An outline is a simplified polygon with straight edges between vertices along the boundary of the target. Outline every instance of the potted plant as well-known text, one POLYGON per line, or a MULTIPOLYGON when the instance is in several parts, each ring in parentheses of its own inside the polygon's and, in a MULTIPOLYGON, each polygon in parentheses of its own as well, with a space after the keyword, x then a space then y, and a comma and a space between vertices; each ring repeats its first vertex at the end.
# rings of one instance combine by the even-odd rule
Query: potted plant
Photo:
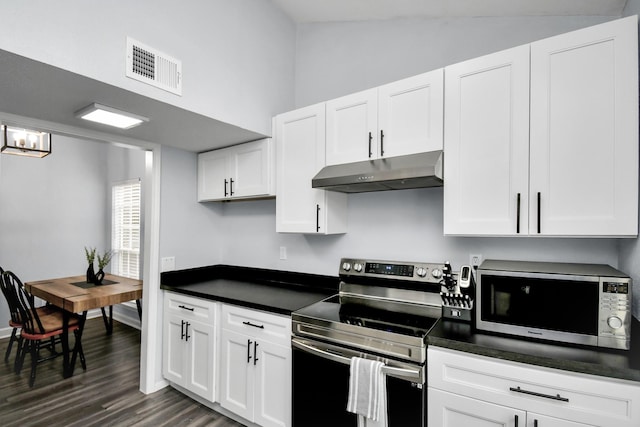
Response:
POLYGON ((85 251, 86 259, 88 263, 88 267, 86 275, 86 283, 94 283, 96 278, 94 267, 94 261, 96 253, 96 248, 90 248, 84 247, 85 251))
POLYGON ((105 251, 103 255, 98 254, 97 257, 99 270, 96 274, 95 283, 97 285, 102 285, 102 281, 104 278, 105 274, 103 270, 109 263, 111 261, 113 253, 109 250, 110 251, 105 251))

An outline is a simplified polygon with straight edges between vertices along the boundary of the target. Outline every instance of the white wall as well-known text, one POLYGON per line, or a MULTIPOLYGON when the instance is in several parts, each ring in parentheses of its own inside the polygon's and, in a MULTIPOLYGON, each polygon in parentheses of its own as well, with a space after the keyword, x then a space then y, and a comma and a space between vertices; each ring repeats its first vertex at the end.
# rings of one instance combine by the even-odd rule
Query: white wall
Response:
POLYGON ((547 37, 611 20, 616 17, 526 17, 423 19, 394 19, 390 20, 340 23, 314 23, 299 25, 297 33, 296 66, 296 106, 300 107, 323 101, 466 60, 547 37))
POLYGON ((348 234, 328 236, 275 233, 275 201, 252 201, 224 204, 221 232, 224 232, 222 263, 337 276, 340 257, 360 257, 405 261, 441 262, 450 261, 455 269, 469 262, 469 253, 482 254, 485 258, 604 263, 616 266, 618 262, 617 239, 484 238, 443 237, 443 188, 366 193, 349 195, 348 221, 348 234), (279 259, 279 246, 287 247, 288 260, 279 259))
POLYGON ((182 269, 217 264, 222 261, 221 252, 224 248, 222 241, 222 236, 231 230, 225 230, 227 226, 220 216, 222 205, 214 203, 206 203, 202 204, 197 202, 197 157, 195 153, 169 147, 162 147, 161 182, 160 257, 174 256, 176 269, 182 269))
POLYGON ((293 22, 267 0, 206 0, 174 1, 167 0, 139 1, 115 0, 106 1, 66 0, 62 1, 30 0, 17 2, 3 2, 0 14, 3 23, 0 27, 0 48, 169 103, 237 126, 265 134, 271 133, 271 115, 293 107, 293 93, 295 30, 293 22), (183 97, 125 77, 125 52, 127 35, 183 62, 183 97))

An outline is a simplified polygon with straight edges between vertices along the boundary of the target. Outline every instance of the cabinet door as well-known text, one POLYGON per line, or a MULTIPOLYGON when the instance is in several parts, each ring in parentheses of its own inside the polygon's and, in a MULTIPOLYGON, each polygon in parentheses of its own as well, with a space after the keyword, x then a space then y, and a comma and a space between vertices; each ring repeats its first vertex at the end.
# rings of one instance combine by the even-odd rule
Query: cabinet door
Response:
POLYGON ((444 93, 443 68, 433 71, 388 84, 378 88, 378 151, 381 157, 390 157, 443 149, 443 121, 444 93))
POLYGON ((524 411, 489 403, 436 389, 429 387, 428 392, 428 426, 451 427, 521 427, 525 425, 526 419, 526 412, 524 411))
POLYGON ((228 151, 225 149, 198 154, 198 201, 217 200, 226 198, 228 195, 229 173, 227 169, 228 151))
POLYGON ((311 180, 325 164, 325 105, 322 103, 279 115, 276 119, 276 154, 277 158, 276 201, 276 231, 281 232, 330 234, 335 233, 344 233, 346 229, 346 194, 328 192, 311 188, 311 180))
POLYGON ((531 150, 530 217, 534 226, 530 234, 595 236, 618 235, 637 236, 638 188, 638 77, 637 17, 633 16, 543 40, 531 44, 531 150))
POLYGON ((377 89, 371 89, 328 101, 326 105, 326 161, 327 165, 355 162, 379 157, 377 130, 377 89))
POLYGON ((528 180, 529 158, 529 46, 521 46, 450 66, 445 68, 445 87, 444 192, 444 234, 463 235, 503 235, 528 234, 528 180))
POLYGON ((232 163, 231 168, 231 178, 234 182, 230 186, 230 197, 243 197, 264 195, 268 195, 270 191, 270 168, 271 164, 270 139, 265 139, 236 146, 230 159, 232 163))
POLYGON ((221 406, 248 420, 253 420, 253 399, 254 391, 253 358, 253 339, 246 335, 222 329, 221 336, 220 372, 221 372, 219 397, 221 406))
POLYGON ((184 320, 179 316, 165 313, 164 319, 163 336, 163 374, 166 379, 176 384, 183 386, 185 385, 187 376, 185 366, 187 348, 184 339, 184 320))
POLYGON ((529 412, 527 414, 527 420, 526 427, 595 427, 595 424, 587 424, 570 421, 529 412))
POLYGON ((215 401, 215 363, 216 359, 215 348, 215 326, 189 320, 185 326, 185 342, 188 349, 187 377, 184 387, 197 394, 211 402, 215 401))
POLYGON ((255 418, 254 422, 264 427, 287 427, 291 425, 291 348, 260 340, 255 348, 257 359, 255 363, 255 418))

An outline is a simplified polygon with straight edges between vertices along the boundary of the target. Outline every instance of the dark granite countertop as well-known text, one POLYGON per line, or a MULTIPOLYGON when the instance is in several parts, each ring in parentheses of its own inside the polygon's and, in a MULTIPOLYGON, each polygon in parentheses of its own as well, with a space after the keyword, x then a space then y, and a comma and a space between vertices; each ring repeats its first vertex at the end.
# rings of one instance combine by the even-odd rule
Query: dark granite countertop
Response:
POLYGON ((584 346, 564 345, 484 333, 473 330, 470 324, 443 319, 438 320, 428 335, 428 345, 442 347, 495 358, 582 373, 640 382, 640 322, 634 318, 632 324, 631 350, 615 350, 584 346))
POLYGON ((202 298, 209 299, 282 314, 289 315, 294 311, 323 299, 338 292, 339 277, 335 277, 283 271, 224 265, 216 265, 205 267, 161 273, 161 289, 202 298))

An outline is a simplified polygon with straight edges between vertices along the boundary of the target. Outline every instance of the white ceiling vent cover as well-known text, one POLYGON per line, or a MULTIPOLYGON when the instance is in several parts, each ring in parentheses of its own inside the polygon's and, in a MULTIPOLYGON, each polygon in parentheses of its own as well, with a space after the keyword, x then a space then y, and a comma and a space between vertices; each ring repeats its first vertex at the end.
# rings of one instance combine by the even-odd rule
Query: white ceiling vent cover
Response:
POLYGON ((127 41, 126 76, 133 79, 155 86, 178 95, 182 95, 182 62, 165 54, 147 46, 131 38, 127 37, 127 41))

